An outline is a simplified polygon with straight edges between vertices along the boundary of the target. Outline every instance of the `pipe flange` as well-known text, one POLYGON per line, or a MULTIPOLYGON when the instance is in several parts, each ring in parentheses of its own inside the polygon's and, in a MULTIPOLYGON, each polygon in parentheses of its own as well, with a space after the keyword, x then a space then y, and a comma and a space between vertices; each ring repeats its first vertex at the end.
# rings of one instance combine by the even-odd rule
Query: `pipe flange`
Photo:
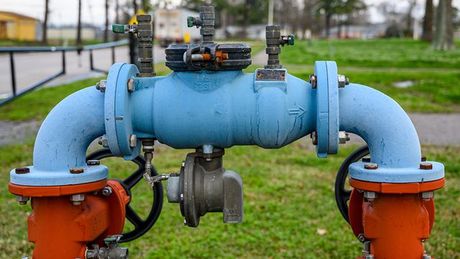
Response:
POLYGON ((131 93, 134 89, 128 87, 128 82, 130 79, 134 79, 139 72, 135 65, 123 63, 116 63, 110 68, 107 80, 107 87, 105 92, 104 105, 105 128, 108 142, 108 146, 114 156, 122 156, 130 160, 138 156, 140 149, 140 140, 134 137, 134 132, 132 124, 131 108, 131 93))
POLYGON ((361 162, 355 162, 349 166, 349 173, 351 178, 358 180, 370 182, 389 183, 415 183, 435 181, 444 178, 444 166, 442 163, 431 161, 426 161, 433 166, 429 169, 423 169, 418 167, 406 168, 390 168, 378 165, 370 167, 366 165, 371 163, 361 162))
POLYGON ((339 94, 337 67, 336 63, 332 61, 315 61, 315 73, 317 81, 316 93, 317 103, 317 119, 316 123, 317 131, 317 143, 316 148, 318 157, 326 158, 328 154, 336 154, 338 150, 339 140, 339 94))

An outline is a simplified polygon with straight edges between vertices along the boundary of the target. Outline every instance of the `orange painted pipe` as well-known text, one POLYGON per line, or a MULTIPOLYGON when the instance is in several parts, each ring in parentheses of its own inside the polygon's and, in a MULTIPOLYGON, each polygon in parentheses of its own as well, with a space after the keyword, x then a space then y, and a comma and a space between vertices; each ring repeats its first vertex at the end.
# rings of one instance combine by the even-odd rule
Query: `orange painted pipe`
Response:
POLYGON ((364 236, 371 241, 370 246, 370 251, 374 256, 375 259, 393 258, 418 259, 422 258, 424 251, 423 241, 429 237, 431 225, 430 222, 430 214, 419 194, 386 194, 378 193, 378 196, 372 201, 364 201, 362 205, 363 215, 364 236))

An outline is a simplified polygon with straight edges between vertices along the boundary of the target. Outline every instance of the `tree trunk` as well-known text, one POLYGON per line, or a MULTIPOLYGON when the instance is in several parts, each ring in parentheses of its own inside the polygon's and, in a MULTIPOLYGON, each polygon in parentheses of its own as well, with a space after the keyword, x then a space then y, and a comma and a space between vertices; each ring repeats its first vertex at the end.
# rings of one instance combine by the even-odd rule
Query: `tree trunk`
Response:
MULTIPOLYGON (((115 22, 116 24, 120 24, 119 13, 119 0, 115 0, 115 22)), ((114 34, 114 39, 117 40, 119 40, 119 34, 117 33, 114 34)))
POLYGON ((138 7, 137 1, 135 0, 133 0, 134 15, 137 15, 138 7))
POLYGON ((453 42, 453 33, 452 4, 452 0, 440 0, 438 6, 436 16, 436 27, 435 36, 433 44, 434 49, 439 50, 449 50, 454 47, 453 42))
POLYGON ((45 7, 44 20, 42 30, 42 43, 47 43, 47 27, 48 23, 49 5, 49 0, 45 0, 45 7))
POLYGON ((423 30, 422 39, 425 41, 431 42, 433 38, 433 19, 434 11, 433 0, 426 0, 425 5, 425 12, 423 22, 423 30))
POLYGON ((325 35, 328 40, 330 36, 330 26, 331 22, 332 14, 327 13, 325 17, 325 31, 326 35, 325 35))
POLYGON ((77 46, 81 46, 82 45, 81 32, 81 18, 82 4, 82 0, 78 0, 78 16, 77 29, 76 44, 77 46))
POLYGON ((109 0, 105 0, 105 20, 104 37, 104 42, 108 42, 108 35, 109 19, 109 0))

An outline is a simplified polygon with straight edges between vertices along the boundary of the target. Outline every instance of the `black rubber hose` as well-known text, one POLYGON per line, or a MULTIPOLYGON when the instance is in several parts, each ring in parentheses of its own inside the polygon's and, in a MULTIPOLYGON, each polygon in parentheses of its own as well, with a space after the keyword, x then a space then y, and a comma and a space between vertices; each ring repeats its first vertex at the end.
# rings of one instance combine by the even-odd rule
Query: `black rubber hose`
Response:
POLYGON ((359 148, 349 155, 344 161, 340 167, 337 173, 335 184, 335 197, 338 208, 341 214, 346 221, 349 222, 348 207, 348 202, 350 198, 351 191, 345 189, 345 185, 348 177, 348 169, 351 164, 360 160, 369 154, 369 150, 367 145, 366 145, 359 148))

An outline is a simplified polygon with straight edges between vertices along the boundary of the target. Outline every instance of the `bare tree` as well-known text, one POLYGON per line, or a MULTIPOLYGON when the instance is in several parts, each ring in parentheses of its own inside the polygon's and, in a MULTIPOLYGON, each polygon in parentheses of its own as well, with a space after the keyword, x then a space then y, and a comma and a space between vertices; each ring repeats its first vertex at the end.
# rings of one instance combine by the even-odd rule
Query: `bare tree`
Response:
POLYGON ((48 24, 49 6, 49 0, 45 0, 45 5, 44 20, 42 30, 43 35, 42 38, 42 42, 46 44, 47 42, 47 28, 48 24))
POLYGON ((82 42, 81 35, 81 26, 82 28, 81 20, 82 2, 82 0, 78 0, 78 13, 77 30, 76 45, 79 46, 81 46, 82 42))
POLYGON ((437 8, 436 17, 435 37, 433 40, 433 47, 437 50, 448 50, 454 48, 453 39, 453 13, 452 0, 440 0, 437 8))
POLYGON ((423 40, 431 42, 433 38, 433 23, 434 9, 433 0, 426 0, 425 3, 425 12, 423 22, 423 31, 422 38, 423 40))
POLYGON ((104 42, 107 42, 108 40, 108 35, 109 19, 109 0, 105 0, 105 21, 104 36, 104 42))

